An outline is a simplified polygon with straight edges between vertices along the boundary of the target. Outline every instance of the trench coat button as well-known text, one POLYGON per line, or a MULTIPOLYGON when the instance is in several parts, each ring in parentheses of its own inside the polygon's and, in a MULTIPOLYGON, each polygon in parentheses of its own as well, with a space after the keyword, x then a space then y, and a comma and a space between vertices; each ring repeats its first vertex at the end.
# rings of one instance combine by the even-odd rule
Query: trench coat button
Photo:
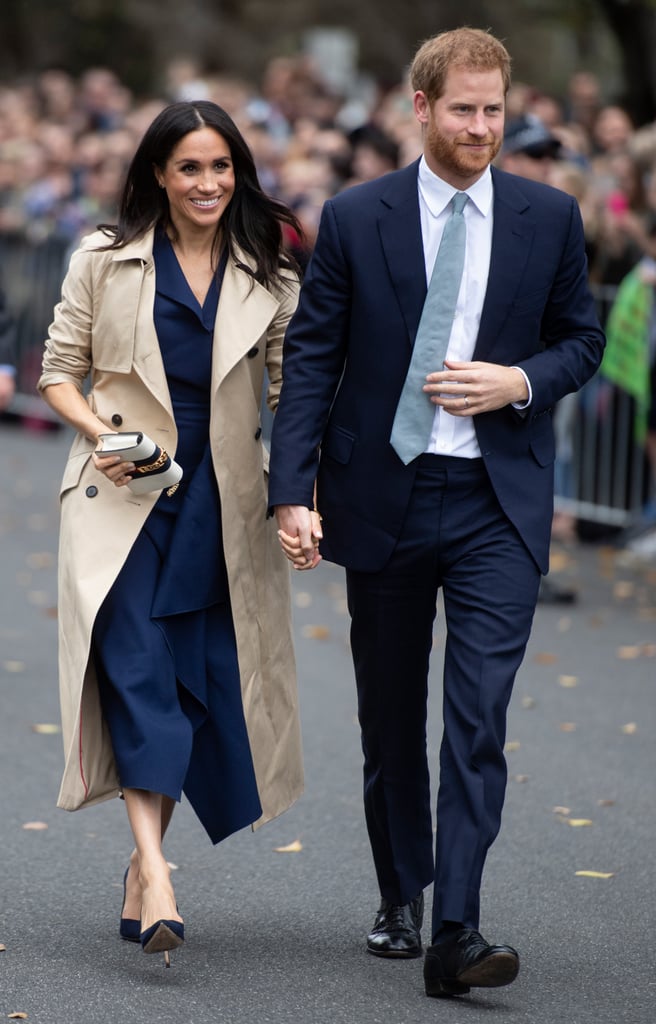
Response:
POLYGON ((255 433, 254 438, 256 441, 259 440, 262 434, 262 428, 258 427, 255 433))
POLYGON ((89 485, 86 489, 85 493, 87 497, 91 498, 95 497, 98 493, 98 488, 94 485, 89 485))
POLYGON ((116 413, 112 415, 111 420, 112 425, 117 427, 122 425, 123 421, 122 416, 116 413))
POLYGON ((251 359, 256 357, 258 355, 259 349, 256 347, 252 347, 247 353, 247 358, 251 359))

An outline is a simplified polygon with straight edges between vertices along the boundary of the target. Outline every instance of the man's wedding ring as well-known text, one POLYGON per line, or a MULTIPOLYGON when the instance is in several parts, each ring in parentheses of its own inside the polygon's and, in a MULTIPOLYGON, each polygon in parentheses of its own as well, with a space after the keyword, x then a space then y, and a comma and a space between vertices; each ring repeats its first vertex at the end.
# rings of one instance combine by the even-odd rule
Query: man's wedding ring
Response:
POLYGON ((466 395, 463 396, 464 404, 465 408, 469 407, 468 406, 468 396, 466 395))

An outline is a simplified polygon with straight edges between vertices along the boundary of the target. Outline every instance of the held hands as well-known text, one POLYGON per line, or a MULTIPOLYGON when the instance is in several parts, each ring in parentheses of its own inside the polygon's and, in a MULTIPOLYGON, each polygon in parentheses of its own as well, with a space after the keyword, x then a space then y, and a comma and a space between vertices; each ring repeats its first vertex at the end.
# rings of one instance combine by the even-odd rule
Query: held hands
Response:
POLYGON ((304 506, 285 505, 276 507, 275 512, 278 525, 278 535, 283 552, 296 570, 306 570, 316 568, 322 557, 317 548, 322 537, 321 518, 317 511, 313 511, 304 506))
POLYGON ((458 362, 449 360, 444 363, 445 369, 428 375, 423 390, 429 395, 432 402, 454 416, 464 417, 499 409, 511 403, 521 404, 528 401, 529 396, 525 378, 518 368, 483 362, 458 362))

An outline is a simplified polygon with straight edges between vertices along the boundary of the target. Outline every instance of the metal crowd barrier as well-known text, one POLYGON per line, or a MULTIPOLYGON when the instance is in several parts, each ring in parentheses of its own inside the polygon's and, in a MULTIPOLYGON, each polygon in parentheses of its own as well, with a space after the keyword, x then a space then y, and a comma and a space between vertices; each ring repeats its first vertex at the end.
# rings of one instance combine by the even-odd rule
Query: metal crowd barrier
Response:
MULTIPOLYGON (((554 418, 557 440, 556 488, 555 503, 557 509, 572 513, 577 519, 617 527, 624 527, 639 519, 653 484, 643 445, 637 443, 634 436, 634 406, 632 397, 603 380, 598 373, 576 396, 567 396, 555 409, 554 418)), ((0 236, 0 272, 9 308, 15 319, 18 337, 17 395, 11 411, 28 416, 34 414, 49 418, 49 409, 36 394, 35 385, 39 375, 43 345, 60 290, 71 247, 69 241, 56 238, 35 241, 18 234, 0 236)), ((595 291, 601 320, 603 324, 616 293, 616 288, 597 287, 595 291)))
MULTIPOLYGON (((643 442, 637 440, 635 429, 635 402, 633 397, 598 374, 576 395, 568 396, 553 410, 557 442, 555 505, 557 510, 570 513, 581 521, 621 528, 629 527, 641 521, 646 506, 653 496, 654 481, 643 442)), ((602 326, 617 294, 616 286, 593 286, 602 326)))
POLYGON ((17 392, 9 411, 21 417, 54 420, 54 416, 36 392, 36 383, 40 374, 43 347, 53 315, 53 310, 60 297, 61 286, 70 252, 70 240, 48 236, 40 240, 30 238, 23 233, 0 233, 0 279, 9 311, 14 321, 16 332, 16 344, 17 392))

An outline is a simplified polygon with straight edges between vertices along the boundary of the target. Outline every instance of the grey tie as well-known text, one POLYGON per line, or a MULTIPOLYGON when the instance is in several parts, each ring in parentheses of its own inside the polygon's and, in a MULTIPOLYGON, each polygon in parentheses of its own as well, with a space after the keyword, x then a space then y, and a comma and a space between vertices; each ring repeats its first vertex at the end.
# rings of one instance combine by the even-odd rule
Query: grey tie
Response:
POLYGON ((464 264, 466 236, 466 229, 463 209, 468 199, 467 193, 457 192, 451 200, 452 212, 446 223, 435 262, 415 341, 410 365, 397 408, 390 438, 390 442, 405 465, 426 450, 430 436, 436 407, 422 390, 427 374, 442 369, 451 332, 464 264))

